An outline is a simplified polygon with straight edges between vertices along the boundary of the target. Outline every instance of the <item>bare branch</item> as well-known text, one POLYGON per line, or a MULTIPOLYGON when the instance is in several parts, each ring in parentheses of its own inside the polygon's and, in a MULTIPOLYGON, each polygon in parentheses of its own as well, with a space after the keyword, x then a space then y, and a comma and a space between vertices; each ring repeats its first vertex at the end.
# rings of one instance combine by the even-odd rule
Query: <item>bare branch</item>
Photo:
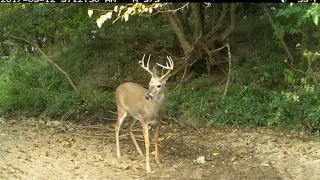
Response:
POLYGON ((194 37, 200 37, 202 34, 203 29, 202 28, 202 24, 201 20, 200 13, 199 9, 200 5, 199 3, 195 3, 191 4, 192 15, 194 22, 194 26, 195 30, 194 33, 194 37))
MULTIPOLYGON (((212 22, 212 29, 207 33, 206 38, 210 38, 213 34, 215 34, 218 29, 219 29, 221 25, 223 20, 227 14, 228 10, 228 8, 227 10, 228 5, 227 3, 223 3, 223 9, 219 17, 219 18, 216 23, 214 22, 212 22)), ((211 10, 216 11, 218 10, 214 8, 211 10)), ((212 20, 215 21, 215 19, 212 20)), ((214 11, 213 13, 215 13, 214 11)))
POLYGON ((230 82, 231 72, 231 61, 232 63, 231 57, 230 46, 228 42, 227 43, 225 46, 227 46, 229 59, 229 62, 228 75, 227 81, 224 92, 222 99, 223 100, 227 93, 228 87, 230 82))
POLYGON ((225 45, 217 49, 211 50, 210 53, 212 54, 218 51, 219 51, 227 46, 228 45, 225 45))
POLYGON ((186 35, 184 31, 183 32, 183 27, 181 21, 177 16, 175 13, 169 13, 168 16, 170 22, 176 34, 181 45, 185 55, 188 55, 191 50, 192 50, 192 46, 191 45, 188 41, 186 37, 186 35))
MULTIPOLYGON (((290 59, 291 63, 291 65, 294 61, 294 59, 291 53, 284 40, 281 36, 280 39, 279 39, 282 45, 290 59)), ((276 26, 272 19, 270 14, 266 6, 265 5, 264 3, 263 5, 264 9, 269 21, 269 22, 274 30, 276 30, 276 26)))
MULTIPOLYGON (((191 3, 187 3, 180 7, 175 9, 169 9, 169 4, 172 4, 170 3, 163 3, 163 7, 167 7, 167 9, 165 10, 160 10, 160 9, 156 11, 156 12, 149 15, 144 15, 147 17, 156 15, 162 13, 175 13, 179 11, 185 9, 183 8, 188 8, 188 5, 191 3)), ((143 15, 142 13, 141 15, 143 15)))
POLYGON ((182 10, 190 4, 191 3, 186 3, 186 4, 176 9, 172 9, 171 11, 171 9, 167 10, 162 11, 164 10, 159 10, 156 12, 163 13, 175 13, 180 10, 182 10))
POLYGON ((236 3, 231 3, 230 18, 230 26, 223 32, 222 33, 219 39, 221 40, 219 41, 223 41, 235 30, 237 23, 236 9, 237 5, 236 3))
POLYGON ((9 34, 10 36, 11 37, 18 40, 21 40, 28 43, 29 44, 35 47, 39 51, 41 55, 43 55, 45 59, 49 62, 61 72, 65 75, 73 89, 73 90, 77 92, 77 89, 75 85, 67 73, 59 66, 48 57, 36 44, 32 43, 29 41, 23 38, 17 37, 13 35, 9 34))
POLYGON ((212 4, 211 14, 212 12, 211 18, 211 22, 210 27, 212 28, 217 22, 219 13, 220 5, 221 4, 216 3, 218 4, 212 4))
POLYGON ((168 75, 168 78, 175 76, 177 74, 184 68, 191 56, 191 52, 190 54, 186 55, 182 61, 178 66, 178 68, 174 70, 171 74, 168 75))

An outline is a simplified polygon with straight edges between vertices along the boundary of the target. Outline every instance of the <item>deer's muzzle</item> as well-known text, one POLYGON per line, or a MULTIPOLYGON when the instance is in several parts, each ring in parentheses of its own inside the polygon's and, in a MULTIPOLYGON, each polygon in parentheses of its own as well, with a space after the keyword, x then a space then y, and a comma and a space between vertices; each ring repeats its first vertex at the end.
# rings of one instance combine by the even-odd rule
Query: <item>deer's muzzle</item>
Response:
POLYGON ((147 101, 148 100, 150 100, 154 97, 153 96, 152 94, 148 92, 145 97, 147 101))

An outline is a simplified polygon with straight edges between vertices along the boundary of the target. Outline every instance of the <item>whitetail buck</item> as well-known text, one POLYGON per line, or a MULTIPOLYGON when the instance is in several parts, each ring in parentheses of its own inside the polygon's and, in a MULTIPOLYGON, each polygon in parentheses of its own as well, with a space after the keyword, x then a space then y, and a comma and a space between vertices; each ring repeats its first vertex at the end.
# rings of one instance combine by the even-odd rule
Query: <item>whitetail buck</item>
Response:
POLYGON ((115 126, 117 155, 118 159, 120 156, 119 133, 121 126, 125 119, 128 114, 134 117, 129 120, 128 131, 133 142, 139 154, 143 157, 143 154, 133 135, 132 130, 133 125, 139 120, 142 126, 143 134, 145 143, 146 163, 146 169, 149 174, 151 171, 149 159, 150 159, 149 154, 150 154, 149 150, 150 144, 148 126, 150 125, 154 130, 155 155, 155 159, 158 164, 160 163, 159 155, 158 142, 160 121, 164 118, 166 109, 165 97, 164 93, 166 81, 168 80, 169 74, 172 70, 174 66, 172 58, 168 56, 167 57, 169 64, 166 62, 166 66, 156 63, 156 64, 164 69, 168 69, 167 73, 159 77, 157 74, 156 66, 154 66, 152 73, 149 68, 150 54, 146 67, 144 62, 145 54, 139 63, 141 67, 151 74, 151 79, 149 83, 149 89, 146 89, 139 85, 135 83, 131 82, 127 82, 121 85, 117 88, 115 93, 118 116, 117 122, 115 126))

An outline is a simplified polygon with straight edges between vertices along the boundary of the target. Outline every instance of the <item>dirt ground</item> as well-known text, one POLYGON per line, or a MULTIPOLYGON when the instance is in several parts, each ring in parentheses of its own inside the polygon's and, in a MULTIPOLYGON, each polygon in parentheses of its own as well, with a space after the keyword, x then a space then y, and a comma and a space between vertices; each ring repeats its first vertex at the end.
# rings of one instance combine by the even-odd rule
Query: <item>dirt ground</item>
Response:
MULTIPOLYGON (((201 128, 197 131, 174 122, 166 122, 161 126, 160 133, 160 158, 162 163, 158 166, 152 158, 151 167, 153 173, 147 174, 145 170, 145 158, 138 155, 131 140, 122 128, 120 142, 122 157, 117 160, 115 152, 115 141, 113 129, 113 122, 105 125, 83 125, 65 122, 55 121, 51 123, 37 118, 19 118, 14 120, 0 119, 0 179, 30 179, 53 180, 57 179, 72 180, 82 179, 86 180, 111 179, 171 179, 221 179, 225 180, 244 179, 286 179, 311 180, 320 179, 320 143, 310 136, 301 132, 288 133, 264 128, 257 129, 233 128, 224 129, 206 128, 201 128)), ((135 133, 143 150, 144 146, 138 122, 135 128, 135 133)), ((151 152, 155 148, 151 144, 151 152)))

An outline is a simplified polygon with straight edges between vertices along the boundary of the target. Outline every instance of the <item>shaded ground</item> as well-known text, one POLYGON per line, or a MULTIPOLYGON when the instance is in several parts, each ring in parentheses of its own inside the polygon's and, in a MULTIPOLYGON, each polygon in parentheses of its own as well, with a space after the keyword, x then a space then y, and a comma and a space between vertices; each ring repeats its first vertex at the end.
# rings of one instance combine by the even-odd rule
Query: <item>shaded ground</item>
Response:
MULTIPOLYGON (((77 126, 70 124, 61 126, 58 122, 49 124, 42 120, 36 119, 27 119, 7 120, 1 119, 0 124, 0 179, 62 179, 66 180, 73 179, 170 179, 221 179, 225 180, 232 179, 302 179, 311 180, 320 179, 320 146, 319 141, 312 141, 309 136, 302 133, 285 134, 278 131, 267 129, 256 129, 252 130, 246 129, 200 129, 202 135, 192 130, 175 123, 166 123, 160 128, 161 135, 160 158, 163 164, 159 165, 151 161, 152 174, 145 174, 144 157, 139 157, 131 141, 123 129, 120 142, 122 158, 118 160, 115 155, 115 142, 112 123, 105 126, 77 126), (205 162, 196 162, 200 156, 204 156, 205 162)), ((137 137, 141 136, 141 132, 136 130, 137 137)), ((140 147, 144 149, 143 141, 140 141, 140 147)), ((138 124, 135 129, 140 129, 138 124)))

